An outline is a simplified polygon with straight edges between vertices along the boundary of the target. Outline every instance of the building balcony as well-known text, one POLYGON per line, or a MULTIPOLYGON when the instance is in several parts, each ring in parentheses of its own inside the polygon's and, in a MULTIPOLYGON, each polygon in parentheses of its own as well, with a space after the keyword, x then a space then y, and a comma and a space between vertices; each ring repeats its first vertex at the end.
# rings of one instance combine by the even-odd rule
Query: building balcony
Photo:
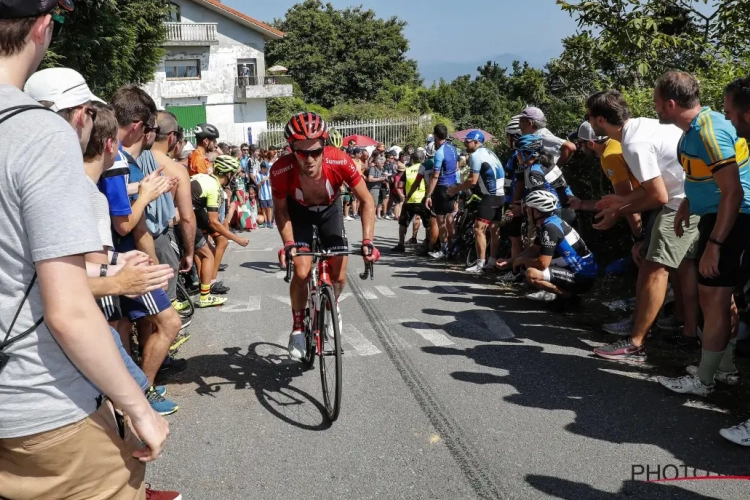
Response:
POLYGON ((167 31, 166 39, 163 46, 202 46, 215 45, 219 43, 217 33, 217 23, 184 23, 169 22, 165 23, 167 31))
POLYGON ((293 93, 292 81, 290 76, 267 76, 263 77, 253 76, 236 77, 235 82, 235 98, 240 99, 271 98, 284 97, 291 97, 293 93))

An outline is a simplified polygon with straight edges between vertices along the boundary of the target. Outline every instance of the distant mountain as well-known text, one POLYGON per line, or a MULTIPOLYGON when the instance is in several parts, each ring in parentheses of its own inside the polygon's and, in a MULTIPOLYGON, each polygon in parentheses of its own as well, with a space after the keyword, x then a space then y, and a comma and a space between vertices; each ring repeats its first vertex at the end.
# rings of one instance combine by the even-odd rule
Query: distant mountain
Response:
POLYGON ((547 50, 522 56, 514 54, 505 53, 494 57, 481 60, 467 61, 448 61, 444 62, 436 61, 423 61, 418 63, 420 74, 424 80, 424 84, 428 86, 442 78, 447 81, 451 81, 457 77, 468 74, 475 78, 478 67, 482 66, 489 60, 496 62, 503 67, 511 68, 513 61, 528 61, 531 66, 541 68, 552 58, 559 56, 559 50, 547 50))

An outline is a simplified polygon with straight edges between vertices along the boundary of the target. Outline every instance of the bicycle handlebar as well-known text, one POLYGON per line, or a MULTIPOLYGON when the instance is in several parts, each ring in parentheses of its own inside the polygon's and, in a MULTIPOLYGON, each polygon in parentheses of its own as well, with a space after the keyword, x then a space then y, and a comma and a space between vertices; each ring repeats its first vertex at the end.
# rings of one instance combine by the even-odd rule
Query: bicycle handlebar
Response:
MULTIPOLYGON (((353 251, 323 252, 298 252, 292 257, 299 256, 306 256, 317 257, 322 259, 326 259, 339 256, 362 255, 361 251, 353 251)), ((361 280, 366 280, 367 278, 374 279, 374 262, 366 262, 364 272, 359 275, 361 280)), ((287 258, 286 275, 284 279, 286 283, 291 283, 292 273, 292 264, 293 266, 292 258, 287 258)))

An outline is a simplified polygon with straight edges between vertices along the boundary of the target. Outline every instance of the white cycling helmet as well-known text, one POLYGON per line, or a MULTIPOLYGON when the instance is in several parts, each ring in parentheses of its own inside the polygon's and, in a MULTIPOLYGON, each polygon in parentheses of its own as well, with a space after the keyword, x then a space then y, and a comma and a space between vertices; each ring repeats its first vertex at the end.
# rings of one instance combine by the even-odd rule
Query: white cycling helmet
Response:
POLYGON ((505 130, 506 134, 517 138, 521 136, 522 134, 520 127, 520 121, 521 115, 513 116, 506 126, 505 130))
POLYGON ((550 213, 556 211, 558 204, 558 200, 556 196, 550 192, 545 190, 537 190, 530 193, 524 200, 525 205, 529 207, 534 208, 543 213, 550 213))
POLYGON ((425 149, 425 153, 428 158, 430 158, 434 157, 435 153, 435 147, 434 142, 430 142, 426 147, 425 149))
POLYGON ((434 137, 433 134, 429 134, 426 139, 428 143, 432 143, 434 141, 434 137))

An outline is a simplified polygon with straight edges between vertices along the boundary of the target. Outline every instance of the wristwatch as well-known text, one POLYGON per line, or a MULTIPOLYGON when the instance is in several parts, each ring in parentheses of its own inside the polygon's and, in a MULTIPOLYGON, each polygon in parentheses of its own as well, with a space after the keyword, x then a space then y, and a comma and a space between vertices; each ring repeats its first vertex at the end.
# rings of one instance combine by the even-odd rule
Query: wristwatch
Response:
POLYGON ((108 265, 106 264, 101 264, 100 269, 100 277, 106 277, 108 273, 108 265))

